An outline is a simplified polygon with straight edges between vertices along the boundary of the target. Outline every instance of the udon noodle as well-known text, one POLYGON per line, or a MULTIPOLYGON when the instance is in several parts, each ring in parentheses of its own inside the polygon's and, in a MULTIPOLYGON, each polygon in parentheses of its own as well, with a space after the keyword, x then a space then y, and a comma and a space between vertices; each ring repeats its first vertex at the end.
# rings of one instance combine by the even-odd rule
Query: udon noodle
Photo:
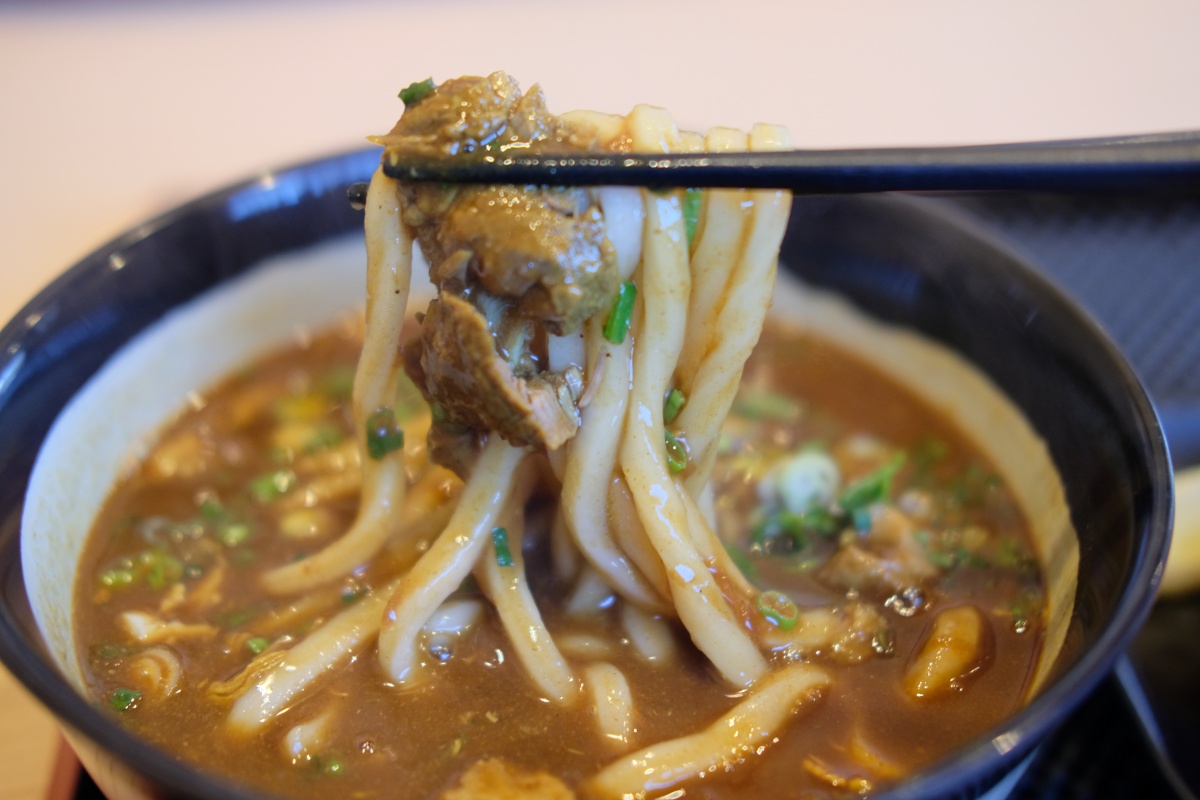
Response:
MULTIPOLYGON (((756 577, 754 565, 720 533, 729 512, 714 487, 730 414, 768 314, 791 199, 787 192, 424 186, 398 183, 379 168, 365 197, 367 293, 363 338, 349 402, 354 440, 325 439, 250 492, 281 515, 278 530, 300 539, 331 527, 325 504, 352 504, 352 522, 302 559, 276 560, 257 580, 278 606, 257 619, 251 639, 232 622, 226 652, 246 646, 256 655, 235 672, 201 679, 194 690, 224 709, 226 734, 248 740, 284 722, 283 753, 293 762, 313 759, 352 697, 312 703, 337 673, 368 661, 397 699, 429 689, 453 692, 442 669, 490 617, 498 622, 481 669, 515 658, 529 687, 511 688, 583 721, 601 747, 600 767, 554 775, 502 758, 484 758, 426 783, 449 798, 488 796, 485 785, 520 796, 646 797, 752 770, 836 684, 835 668, 897 655, 888 610, 902 621, 922 612, 940 575, 958 564, 1008 558, 1013 573, 999 581, 1028 600, 1009 637, 1039 629, 1041 590, 1024 543, 990 534, 955 507, 945 526, 919 491, 901 507, 885 500, 901 463, 877 443, 858 437, 838 444, 841 462, 813 447, 795 449, 724 492, 759 497, 751 547, 758 556, 816 547, 823 561, 791 559, 785 570, 818 573, 841 599, 791 597, 756 577), (718 687, 686 726, 648 721, 646 678, 632 675, 629 658, 642 665, 692 663, 690 675, 718 687), (428 258, 437 296, 414 321, 409 315, 415 243, 428 258), (555 620, 604 611, 609 627, 565 628, 555 620), (397 389, 410 380, 423 413, 402 414, 397 389), (837 463, 858 464, 856 480, 842 480, 837 463)), ((405 89, 406 112, 391 134, 376 139, 387 148, 454 156, 519 147, 650 152, 768 150, 788 147, 787 132, 772 125, 682 133, 664 110, 641 105, 626 116, 547 113, 537 87, 523 95, 504 73, 405 89)), ((112 657, 163 698, 179 693, 185 663, 173 645, 218 637, 214 623, 168 618, 175 608, 218 609, 233 557, 218 547, 204 552, 205 568, 156 599, 157 611, 126 610, 119 623, 138 649, 112 657)), ((951 603, 936 615, 904 667, 906 698, 929 702, 964 689, 994 660, 993 624, 975 605, 951 603)), ((803 768, 818 786, 861 793, 904 772, 854 734, 843 746, 862 769, 849 775, 815 756, 803 768)), ((231 549, 248 535, 220 499, 207 490, 195 495, 201 517, 175 539, 192 547, 212 531, 231 549)), ((187 573, 178 560, 155 561, 100 573, 100 602, 140 575, 187 573)), ((1019 656, 1001 655, 1015 688, 1028 687, 1033 642, 1019 656)), ((268 402, 253 387, 231 400, 229 415, 248 419, 268 402)), ((169 439, 149 468, 186 472, 169 439)), ((763 429, 778 441, 789 440, 790 410, 763 429)), ((135 706, 142 693, 119 690, 108 699, 118 711, 135 706)), ((997 525, 1019 527, 1018 513, 1003 499, 997 525)), ((293 449, 298 435, 284 426, 274 445, 293 449)), ((466 721, 494 715, 468 706, 466 721)))
MULTIPOLYGON (((711 502, 709 479, 719 429, 733 402, 745 361, 759 338, 769 304, 791 196, 776 190, 721 192, 710 202, 721 205, 698 224, 694 258, 690 254, 683 193, 609 189, 596 194, 621 277, 638 288, 638 301, 622 342, 606 340, 601 314, 551 345, 550 360, 567 359, 595 382, 575 436, 556 449, 555 470, 562 476, 563 558, 583 581, 600 581, 649 626, 660 624, 645 613, 677 615, 694 643, 735 690, 757 686, 768 673, 768 663, 744 616, 758 594, 725 553, 702 506, 711 502), (663 400, 673 388, 688 397, 674 427, 685 432, 691 468, 686 476, 671 474, 663 400), (631 496, 637 517, 617 536, 611 526, 613 496, 631 496)), ((498 613, 515 653, 540 691, 556 703, 589 702, 606 710, 605 729, 626 730, 633 710, 627 692, 603 690, 625 684, 619 670, 600 661, 579 672, 565 659, 544 625, 524 572, 519 512, 539 478, 531 449, 489 432, 447 526, 407 572, 374 592, 371 599, 336 617, 291 652, 234 705, 233 724, 248 727, 268 719, 321 674, 377 637, 381 666, 398 685, 421 680, 429 667, 420 640, 428 622, 463 581, 473 574, 498 613), (501 566, 493 533, 503 521, 512 562, 501 566)), ((366 202, 367 284, 366 337, 355 378, 353 409, 360 430, 378 409, 389 406, 411 280, 413 233, 402 221, 403 192, 381 169, 372 178, 366 202)), ((295 594, 343 577, 369 561, 403 531, 407 478, 402 447, 374 460, 359 443, 363 469, 360 512, 349 532, 312 557, 267 572, 266 586, 279 595, 295 594)), ((769 740, 795 706, 821 688, 828 676, 810 664, 791 664, 747 697, 726 723, 674 743, 638 774, 665 771, 677 780, 732 757, 746 738, 769 740)), ((789 144, 786 132, 776 126, 756 125, 748 135, 719 128, 705 138, 680 133, 666 112, 640 105, 626 119, 577 116, 573 125, 604 130, 606 148, 626 146, 638 152, 781 149, 789 144)), ((595 779, 605 790, 638 791, 641 780, 616 765, 595 779)))

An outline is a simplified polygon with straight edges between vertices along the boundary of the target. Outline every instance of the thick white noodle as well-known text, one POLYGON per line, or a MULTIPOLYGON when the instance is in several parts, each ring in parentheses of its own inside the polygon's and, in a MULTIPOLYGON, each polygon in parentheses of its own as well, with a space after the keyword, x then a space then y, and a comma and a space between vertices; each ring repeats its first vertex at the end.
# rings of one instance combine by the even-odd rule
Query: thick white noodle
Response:
MULTIPOLYGON (((518 659, 534 683, 548 699, 560 704, 567 703, 577 698, 579 685, 575 676, 547 630, 527 582, 523 554, 523 509, 515 508, 504 519, 512 562, 508 567, 499 565, 494 543, 490 537, 474 571, 481 588, 497 610, 502 625, 518 659)), ((522 506, 525 499, 518 493, 514 499, 519 499, 522 506)))
POLYGON ((589 405, 582 413, 582 423, 576 436, 570 443, 560 502, 565 521, 580 551, 591 565, 625 598, 649 608, 664 608, 664 599, 630 560, 614 539, 609 525, 608 502, 608 487, 617 462, 617 451, 624 426, 631 380, 629 368, 633 337, 627 336, 622 344, 613 344, 604 340, 600 330, 603 320, 593 319, 588 323, 589 337, 600 340, 598 358, 604 362, 599 386, 589 405))
POLYGON ((560 508, 555 513, 551 529, 549 542, 551 561, 556 579, 563 584, 569 583, 578 573, 582 565, 582 558, 568 530, 560 508))
POLYGON ((631 278, 641 258, 645 210, 640 191, 633 187, 601 187, 596 192, 605 222, 605 234, 613 246, 619 279, 624 282, 631 278))
MULTIPOLYGON (((690 394, 700 364, 717 338, 717 317, 730 280, 732 269, 743 247, 743 237, 752 212, 748 204, 749 192, 738 189, 722 189, 705 192, 700 225, 691 260, 692 285, 687 318, 687 332, 676 373, 681 389, 690 394)), ((706 148, 713 152, 747 151, 749 140, 745 132, 727 128, 714 128, 706 135, 706 148)))
POLYGON ((362 467, 362 493, 357 517, 350 529, 332 544, 304 560, 273 569, 262 576, 265 588, 275 594, 295 593, 341 577, 370 560, 381 550, 394 528, 405 496, 406 478, 403 448, 392 452, 377 461, 368 456, 364 434, 367 419, 377 408, 394 405, 395 365, 410 287, 412 264, 412 240, 400 219, 400 202, 396 183, 379 169, 371 179, 365 210, 367 275, 366 337, 357 367, 352 400, 362 467))
MULTIPOLYGON (((628 335, 621 344, 611 344, 603 336, 604 315, 598 315, 586 325, 588 351, 592 354, 590 370, 599 376, 587 407, 582 410, 580 430, 568 447, 568 456, 562 479, 561 507, 568 529, 584 557, 624 598, 649 608, 663 609, 666 605, 664 596, 630 560, 614 539, 608 512, 608 483, 615 469, 631 383, 630 364, 632 340, 628 335)), ((604 187, 597 193, 605 216, 606 234, 614 248, 619 276, 623 282, 631 277, 641 258, 645 209, 639 190, 623 187, 604 187)))
POLYGON ((282 661, 253 685, 236 700, 228 718, 229 724, 236 730, 250 731, 267 722, 291 705, 298 695, 318 679, 370 644, 379 631, 383 609, 399 581, 375 590, 326 622, 289 650, 282 661))
POLYGON ((586 796, 600 798, 631 798, 662 790, 699 775, 725 771, 736 764, 739 768, 752 768, 752 761, 775 741, 791 718, 828 685, 830 678, 824 671, 807 664, 793 664, 763 678, 738 705, 725 715, 698 733, 658 743, 616 761, 588 780, 583 788, 586 796))
POLYGON ((478 457, 451 520, 430 548, 401 580, 387 603, 379 639, 379 655, 385 672, 399 683, 412 682, 417 665, 418 636, 425 622, 471 571, 491 538, 491 530, 507 502, 519 468, 526 455, 525 450, 513 447, 497 435, 492 435, 478 457))
MULTIPOLYGON (((658 554, 647 536, 623 473, 614 475, 608 489, 608 511, 611 529, 619 546, 663 598, 669 598, 671 594, 665 568, 658 554)), ((676 616, 672 605, 665 612, 672 616, 676 616)))
POLYGON ((584 686, 592 702, 600 734, 615 745, 627 745, 631 742, 634 731, 633 718, 634 711, 632 694, 627 679, 618 668, 607 662, 599 662, 584 666, 583 671, 584 686))
MULTIPOLYGON (((620 464, 648 537, 664 565, 677 612, 696 646, 703 652, 727 681, 747 687, 767 671, 766 661, 723 596, 707 564, 694 545, 679 484, 669 475, 665 457, 663 414, 663 400, 681 350, 690 284, 686 235, 679 197, 644 192, 647 210, 639 310, 635 332, 633 384, 620 451, 620 464)), ((640 106, 630 116, 635 149, 651 151, 674 139, 672 122, 665 112, 640 106)))
MULTIPOLYGON (((744 365, 759 338, 771 300, 777 266, 779 245, 787 224, 791 195, 785 191, 759 190, 750 193, 753 200, 753 220, 743 249, 730 280, 714 329, 719 334, 704 357, 690 385, 687 402, 674 424, 686 433, 693 469, 686 482, 690 494, 697 498, 708 483, 720 428, 733 404, 744 365)), ((754 151, 781 149, 789 145, 786 132, 777 126, 755 125, 750 134, 750 147, 754 151)))
POLYGON ((681 492, 681 499, 686 510, 689 528, 698 551, 707 562, 721 572, 742 595, 748 598, 758 597, 759 592, 734 563, 724 545, 694 499, 686 492, 681 492))
POLYGON ((644 660, 658 665, 662 665, 673 661, 676 651, 674 636, 669 625, 659 616, 650 614, 632 605, 624 604, 620 610, 621 621, 631 646, 638 655, 644 660))

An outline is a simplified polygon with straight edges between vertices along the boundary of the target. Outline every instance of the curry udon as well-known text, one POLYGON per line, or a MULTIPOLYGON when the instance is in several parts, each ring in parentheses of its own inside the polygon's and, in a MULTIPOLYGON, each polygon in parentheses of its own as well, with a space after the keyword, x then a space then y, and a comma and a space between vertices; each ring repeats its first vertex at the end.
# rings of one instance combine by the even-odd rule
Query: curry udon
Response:
MULTIPOLYGON (((402 185, 377 172, 367 197, 367 314, 249 366, 194 398, 103 508, 79 570, 76 627, 85 675, 97 698, 131 729, 183 757, 285 796, 724 797, 861 794, 905 776, 1010 715, 1030 694, 1045 633, 1045 589, 1025 517, 994 466, 943 415, 837 346, 766 318, 789 200, 784 192, 587 190, 402 185), (414 240, 427 256, 438 297, 416 315, 406 316, 414 240)), ((537 88, 524 94, 500 74, 406 88, 404 117, 380 142, 389 149, 460 155, 524 147, 627 150, 781 148, 788 140, 778 128, 681 134, 664 112, 641 106, 627 117, 548 114, 537 88)))

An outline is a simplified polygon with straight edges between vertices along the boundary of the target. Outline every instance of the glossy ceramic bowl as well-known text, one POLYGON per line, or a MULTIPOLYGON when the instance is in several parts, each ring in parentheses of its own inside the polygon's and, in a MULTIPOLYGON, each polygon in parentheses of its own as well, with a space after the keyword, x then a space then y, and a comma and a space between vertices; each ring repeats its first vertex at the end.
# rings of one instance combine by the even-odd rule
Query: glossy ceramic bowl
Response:
MULTIPOLYGON (((860 196, 797 199, 780 260, 809 284, 838 293, 883 322, 907 327, 949 348, 971 362, 1012 400, 1043 439, 1060 473, 1079 540, 1079 576, 1074 611, 1055 676, 1029 705, 1006 722, 886 793, 891 797, 969 797, 1006 790, 1039 740, 1070 713, 1110 669, 1148 612, 1167 547, 1171 518, 1171 472, 1159 421, 1137 378, 1093 322, 1035 271, 968 223, 919 198, 860 196)), ((362 218, 345 199, 348 185, 368 178, 379 158, 376 151, 358 151, 282 170, 198 200, 135 229, 95 252, 46 288, 0 334, 0 656, 11 671, 57 716, 93 777, 113 797, 245 798, 256 796, 140 742, 76 692, 57 669, 31 616, 21 564, 20 524, 27 485, 36 454, 60 410, 123 344, 171 311, 271 259, 361 231, 362 218)))

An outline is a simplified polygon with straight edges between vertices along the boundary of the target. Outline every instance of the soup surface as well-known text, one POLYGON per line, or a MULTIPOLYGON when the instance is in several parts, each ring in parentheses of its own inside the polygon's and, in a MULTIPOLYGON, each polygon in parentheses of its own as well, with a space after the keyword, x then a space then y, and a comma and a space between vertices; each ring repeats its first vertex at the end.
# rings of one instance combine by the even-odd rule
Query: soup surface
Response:
MULTIPOLYGON (((529 771, 545 770, 575 788, 619 756, 705 727, 732 709, 742 695, 717 677, 677 623, 669 621, 670 651, 651 659, 634 647, 610 595, 555 580, 552 500, 536 492, 529 504, 524 548, 531 583, 551 634, 575 667, 603 660, 624 672, 632 696, 635 724, 625 742, 599 734, 592 706, 547 703, 512 655, 493 608, 479 602, 480 621, 444 634, 432 628, 423 643, 436 666, 429 679, 401 688, 390 681, 370 648, 328 673, 285 712, 248 733, 228 723, 233 701, 306 634, 376 590, 405 560, 395 553, 335 584, 283 599, 264 590, 258 574, 316 552, 350 525, 357 509, 358 469, 349 396, 362 331, 348 324, 246 368, 201 396, 168 428, 142 464, 114 490, 93 531, 78 574, 76 625, 84 671, 96 699, 128 728, 174 754, 272 793, 297 797, 439 797, 477 763, 495 757, 529 771)), ((829 687, 752 760, 647 795, 676 797, 855 796, 894 781, 1000 721, 1024 702, 1043 637, 1043 589, 1023 518, 1001 481, 965 438, 906 392, 826 343, 769 323, 747 369, 721 442, 714 474, 716 528, 741 571, 763 591, 755 624, 774 626, 772 661, 810 660, 832 675, 829 687)), ((431 411, 402 378, 394 409, 417 458, 431 411)), ((481 593, 469 578, 450 599, 470 603, 481 593)), ((448 470, 435 490, 452 499, 461 485, 448 470)), ((431 542, 446 518, 434 512, 425 538, 431 542)))

